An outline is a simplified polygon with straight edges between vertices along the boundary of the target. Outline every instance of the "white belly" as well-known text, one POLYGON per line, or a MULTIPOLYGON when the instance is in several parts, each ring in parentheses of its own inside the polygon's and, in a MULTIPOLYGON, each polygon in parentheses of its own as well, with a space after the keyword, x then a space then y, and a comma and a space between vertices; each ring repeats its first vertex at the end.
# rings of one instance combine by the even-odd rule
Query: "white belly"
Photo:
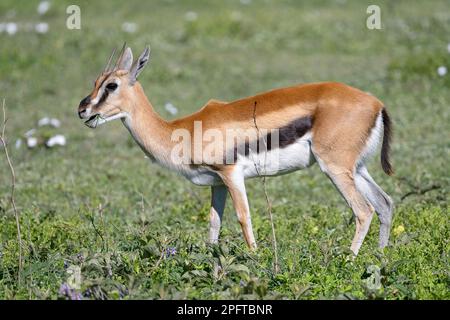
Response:
POLYGON ((257 154, 251 153, 247 156, 239 156, 237 164, 241 169, 244 174, 245 178, 250 178, 258 176, 273 176, 287 173, 308 167, 314 163, 315 161, 311 151, 310 139, 309 135, 306 135, 289 146, 257 154))
POLYGON ((219 185, 223 184, 222 180, 221 179, 217 174, 212 171, 202 167, 190 170, 186 170, 182 172, 183 176, 185 176, 188 180, 197 185, 202 186, 208 186, 219 185))
MULTIPOLYGON (((314 156, 312 155, 310 141, 310 135, 305 135, 289 146, 272 150, 265 153, 263 152, 258 154, 250 152, 247 156, 239 155, 235 165, 244 175, 244 179, 262 176, 274 176, 284 174, 301 169, 307 168, 315 162, 314 156)), ((204 186, 219 185, 223 184, 221 178, 214 172, 204 167, 200 167, 193 169, 187 169, 180 171, 184 176, 194 184, 204 186)))

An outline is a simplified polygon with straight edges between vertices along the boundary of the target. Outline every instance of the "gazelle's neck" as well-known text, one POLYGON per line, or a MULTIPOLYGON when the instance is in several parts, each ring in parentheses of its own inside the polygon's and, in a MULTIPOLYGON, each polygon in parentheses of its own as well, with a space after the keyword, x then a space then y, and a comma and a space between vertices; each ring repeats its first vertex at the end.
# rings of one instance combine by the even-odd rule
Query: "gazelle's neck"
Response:
POLYGON ((171 138, 172 130, 171 125, 157 114, 150 102, 147 98, 140 84, 137 82, 135 85, 135 94, 132 99, 131 103, 132 103, 131 113, 123 120, 124 126, 128 129, 135 140, 142 149, 151 159, 156 161, 165 166, 172 166, 171 159, 171 152, 173 145, 171 138))

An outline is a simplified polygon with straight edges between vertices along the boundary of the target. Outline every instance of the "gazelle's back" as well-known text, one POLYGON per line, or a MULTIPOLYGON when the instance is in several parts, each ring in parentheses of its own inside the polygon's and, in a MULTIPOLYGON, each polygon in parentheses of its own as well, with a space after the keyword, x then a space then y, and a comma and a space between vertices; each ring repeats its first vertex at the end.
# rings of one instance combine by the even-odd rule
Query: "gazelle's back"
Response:
POLYGON ((288 87, 275 89, 270 91, 230 102, 211 100, 200 110, 192 114, 171 122, 185 128, 193 128, 193 121, 201 121, 204 129, 213 128, 221 130, 233 128, 250 129, 255 126, 255 121, 260 128, 271 129, 282 128, 298 118, 310 117, 315 120, 321 117, 321 113, 326 110, 334 112, 338 119, 340 111, 347 114, 361 109, 369 113, 376 114, 382 108, 382 103, 374 97, 355 88, 337 82, 322 82, 318 83, 304 84, 288 87))

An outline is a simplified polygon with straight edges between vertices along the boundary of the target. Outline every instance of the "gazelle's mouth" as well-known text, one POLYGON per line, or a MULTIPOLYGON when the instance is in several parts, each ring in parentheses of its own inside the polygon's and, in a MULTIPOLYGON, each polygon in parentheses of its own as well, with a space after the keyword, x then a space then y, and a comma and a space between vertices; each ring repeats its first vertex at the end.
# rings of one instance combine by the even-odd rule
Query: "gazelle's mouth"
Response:
POLYGON ((127 113, 123 112, 121 112, 114 115, 107 117, 105 117, 99 114, 92 115, 89 119, 84 122, 86 126, 87 126, 94 129, 95 128, 100 125, 110 121, 125 117, 127 113))
POLYGON ((98 118, 101 116, 98 114, 94 114, 96 115, 92 115, 89 119, 84 122, 86 126, 90 127, 91 128, 96 128, 98 124, 98 118))

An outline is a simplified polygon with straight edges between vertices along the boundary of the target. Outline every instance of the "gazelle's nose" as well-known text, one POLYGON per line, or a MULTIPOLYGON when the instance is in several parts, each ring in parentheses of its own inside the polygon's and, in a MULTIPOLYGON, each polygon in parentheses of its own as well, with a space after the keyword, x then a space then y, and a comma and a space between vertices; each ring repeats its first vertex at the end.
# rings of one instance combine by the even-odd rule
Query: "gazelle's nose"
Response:
POLYGON ((91 100, 91 97, 90 96, 86 96, 85 98, 80 101, 79 107, 82 108, 80 107, 85 107, 90 104, 91 100))
POLYGON ((86 112, 87 106, 90 104, 91 100, 90 96, 88 96, 81 100, 79 105, 78 114, 80 118, 84 118, 83 117, 86 112))
POLYGON ((86 108, 83 109, 78 111, 78 115, 80 119, 83 119, 84 115, 86 112, 86 108))

